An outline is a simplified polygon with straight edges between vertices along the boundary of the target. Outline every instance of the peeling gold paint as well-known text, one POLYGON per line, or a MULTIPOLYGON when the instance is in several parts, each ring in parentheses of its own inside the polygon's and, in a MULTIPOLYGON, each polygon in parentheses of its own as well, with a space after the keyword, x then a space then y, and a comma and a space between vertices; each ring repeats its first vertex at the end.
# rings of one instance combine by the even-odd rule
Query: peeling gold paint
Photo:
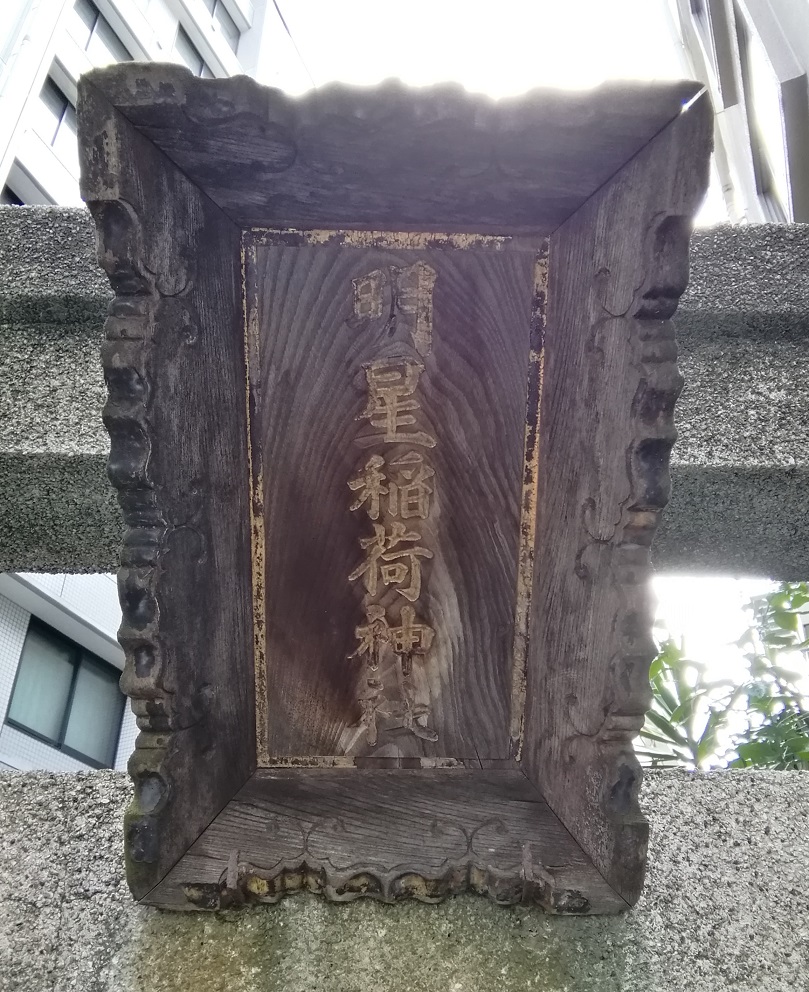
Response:
POLYGON ((258 313, 256 281, 256 246, 243 236, 241 251, 243 312, 244 316, 244 344, 246 383, 246 410, 251 548, 251 563, 253 607, 256 756, 258 766, 266 765, 268 757, 268 716, 266 674, 265 545, 263 471, 260 447, 256 443, 251 416, 251 395, 257 395, 260 376, 258 313))
POLYGON ((537 255, 534 272, 534 287, 526 405, 522 493, 521 499, 520 534, 514 629, 510 733, 512 752, 518 761, 521 757, 523 737, 526 688, 526 670, 530 631, 530 613, 534 573, 539 453, 540 407, 544 368, 544 339, 546 315, 548 276, 548 243, 537 255))
POLYGON ((422 769, 453 768, 464 767, 462 760, 448 757, 386 757, 360 756, 356 758, 352 756, 268 756, 265 763, 259 763, 264 768, 339 768, 372 767, 376 763, 385 767, 395 767, 401 765, 405 767, 416 767, 422 769))
POLYGON ((488 249, 498 251, 511 248, 536 251, 536 238, 531 247, 525 238, 464 233, 371 231, 355 230, 315 230, 252 228, 244 234, 250 237, 252 244, 257 246, 298 245, 338 245, 344 247, 406 249, 446 248, 459 249, 488 249))

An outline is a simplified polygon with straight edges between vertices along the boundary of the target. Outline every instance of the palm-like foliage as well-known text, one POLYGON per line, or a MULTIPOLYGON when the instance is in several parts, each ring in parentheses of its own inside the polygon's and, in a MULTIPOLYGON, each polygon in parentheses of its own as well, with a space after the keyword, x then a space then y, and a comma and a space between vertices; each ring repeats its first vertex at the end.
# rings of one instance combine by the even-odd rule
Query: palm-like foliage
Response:
POLYGON ((705 768, 722 746, 723 733, 726 729, 732 700, 739 689, 727 680, 708 681, 705 676, 706 666, 687 658, 681 646, 666 638, 651 666, 650 677, 653 693, 653 702, 640 737, 642 747, 635 750, 651 768, 684 767, 692 769, 705 768))
POLYGON ((809 707, 804 680, 809 674, 809 643, 800 614, 809 601, 808 583, 785 583, 775 592, 754 598, 748 606, 754 623, 737 644, 744 652, 747 676, 738 682, 706 679, 705 666, 686 657, 681 645, 668 638, 663 641, 649 673, 654 699, 640 737, 639 758, 650 767, 681 767, 699 769, 720 766, 742 767, 809 768, 809 707))
POLYGON ((809 673, 809 640, 806 636, 800 611, 809 603, 809 583, 784 583, 775 593, 755 598, 749 605, 755 624, 740 640, 739 646, 743 648, 751 677, 744 687, 747 700, 748 730, 736 741, 737 758, 730 763, 732 767, 770 767, 780 769, 809 769, 809 707, 804 680, 809 673))

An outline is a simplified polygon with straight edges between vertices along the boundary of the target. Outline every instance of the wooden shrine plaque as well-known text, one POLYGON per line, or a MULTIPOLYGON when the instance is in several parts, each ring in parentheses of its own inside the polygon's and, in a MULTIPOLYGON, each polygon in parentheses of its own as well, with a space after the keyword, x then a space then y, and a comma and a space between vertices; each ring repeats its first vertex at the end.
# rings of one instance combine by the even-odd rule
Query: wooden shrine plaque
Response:
POLYGON ((416 898, 429 903, 465 890, 562 913, 616 912, 636 902, 643 884, 648 828, 637 803, 641 774, 632 746, 649 702, 648 665, 652 656, 649 547, 668 492, 674 404, 681 387, 671 318, 686 283, 690 219, 706 187, 713 114, 697 83, 612 84, 590 93, 537 92, 498 103, 447 86, 412 92, 396 83, 362 91, 339 85, 297 100, 246 79, 199 80, 177 66, 125 64, 83 76, 78 105, 83 194, 98 227, 99 259, 114 289, 102 354, 109 394, 103 417, 111 438, 109 472, 126 520, 119 576, 126 666, 122 680, 141 729, 129 767, 136 790, 125 824, 128 880, 137 899, 166 908, 222 908, 307 891, 335 900, 416 898))
POLYGON ((521 719, 521 697, 511 713, 515 665, 520 673, 530 575, 519 564, 529 560, 535 468, 533 441, 525 462, 526 425, 535 426, 538 400, 530 343, 540 339, 547 264, 546 245, 514 247, 507 239, 389 235, 372 238, 359 232, 318 232, 310 236, 251 230, 246 239, 249 328, 258 372, 251 371, 253 457, 263 530, 266 676, 257 682, 260 765, 328 762, 350 757, 427 759, 426 764, 513 758, 512 723, 521 719))

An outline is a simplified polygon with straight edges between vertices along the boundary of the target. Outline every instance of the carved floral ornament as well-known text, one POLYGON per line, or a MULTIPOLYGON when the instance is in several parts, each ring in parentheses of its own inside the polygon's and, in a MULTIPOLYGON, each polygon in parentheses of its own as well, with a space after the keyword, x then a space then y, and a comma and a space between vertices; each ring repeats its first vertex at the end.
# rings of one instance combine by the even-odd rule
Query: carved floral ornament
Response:
POLYGON ((198 80, 176 66, 128 64, 90 72, 79 85, 82 190, 98 226, 100 259, 114 288, 103 353, 109 396, 104 415, 111 438, 110 473, 126 519, 119 578, 123 611, 124 678, 141 731, 130 766, 136 793, 125 824, 129 884, 139 900, 170 908, 218 908, 308 891, 333 899, 436 900, 466 890, 559 912, 615 912, 636 901, 643 883, 647 828, 636 801, 641 777, 631 747, 648 701, 650 543, 667 494, 673 406, 680 387, 671 317, 686 280, 688 222, 706 186, 712 115, 694 84, 616 84, 586 95, 539 92, 501 104, 445 88, 412 93, 395 84, 361 92, 339 86, 296 100, 245 80, 198 80), (482 173, 463 165, 472 140, 482 173))

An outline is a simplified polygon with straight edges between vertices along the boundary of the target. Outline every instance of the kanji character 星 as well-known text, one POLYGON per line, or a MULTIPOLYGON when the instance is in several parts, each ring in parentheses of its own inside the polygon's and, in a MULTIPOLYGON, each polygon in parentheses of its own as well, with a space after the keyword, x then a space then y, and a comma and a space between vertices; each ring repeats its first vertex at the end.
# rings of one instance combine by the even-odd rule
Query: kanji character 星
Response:
POLYGON ((410 411, 418 409, 420 404, 412 397, 424 367, 419 362, 402 358, 395 358, 375 362, 365 368, 369 392, 368 404, 359 419, 369 419, 372 426, 381 430, 381 434, 363 435, 355 439, 358 445, 365 447, 380 443, 408 443, 434 448, 436 441, 432 436, 422 431, 406 430, 417 421, 410 411))

